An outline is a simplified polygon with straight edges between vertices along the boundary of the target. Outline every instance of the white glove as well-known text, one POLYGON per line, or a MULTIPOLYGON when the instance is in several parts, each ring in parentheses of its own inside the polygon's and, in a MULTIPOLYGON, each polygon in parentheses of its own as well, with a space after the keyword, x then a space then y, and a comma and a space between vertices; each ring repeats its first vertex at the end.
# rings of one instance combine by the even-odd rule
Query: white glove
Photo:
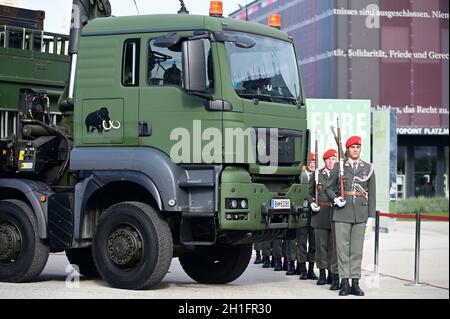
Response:
POLYGON ((319 212, 320 210, 320 206, 319 206, 314 202, 312 202, 310 206, 313 212, 319 212))
POLYGON ((334 200, 334 205, 335 205, 341 208, 342 207, 346 205, 346 201, 341 197, 336 197, 334 200))
POLYGON ((367 221, 366 226, 367 228, 371 228, 374 222, 374 218, 373 217, 369 217, 367 221))

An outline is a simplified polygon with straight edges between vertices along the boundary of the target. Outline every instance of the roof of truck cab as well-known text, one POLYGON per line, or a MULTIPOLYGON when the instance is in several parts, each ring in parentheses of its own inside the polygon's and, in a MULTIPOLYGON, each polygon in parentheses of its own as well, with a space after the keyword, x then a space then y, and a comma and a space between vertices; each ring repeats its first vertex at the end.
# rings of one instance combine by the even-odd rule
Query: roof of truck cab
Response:
POLYGON ((288 34, 277 29, 266 26, 261 24, 227 18, 222 18, 198 15, 172 14, 162 14, 160 15, 146 15, 97 18, 89 22, 82 32, 82 36, 102 36, 107 35, 130 34, 159 32, 176 31, 205 30, 215 31, 232 30, 241 31, 269 36, 290 41, 288 34))

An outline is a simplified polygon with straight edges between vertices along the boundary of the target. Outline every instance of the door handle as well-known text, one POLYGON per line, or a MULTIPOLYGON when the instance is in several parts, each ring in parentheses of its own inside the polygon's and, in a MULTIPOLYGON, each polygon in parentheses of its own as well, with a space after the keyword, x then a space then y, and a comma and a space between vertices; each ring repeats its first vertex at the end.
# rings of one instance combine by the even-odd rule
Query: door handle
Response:
POLYGON ((139 121, 139 137, 143 136, 143 137, 147 136, 151 136, 152 134, 152 124, 147 121, 139 121))

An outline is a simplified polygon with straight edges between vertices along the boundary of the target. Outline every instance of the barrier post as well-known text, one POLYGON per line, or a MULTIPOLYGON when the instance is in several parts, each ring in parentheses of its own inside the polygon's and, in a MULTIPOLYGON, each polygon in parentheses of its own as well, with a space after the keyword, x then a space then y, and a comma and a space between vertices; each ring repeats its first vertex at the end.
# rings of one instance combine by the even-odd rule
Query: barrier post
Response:
POLYGON ((426 286, 427 284, 419 282, 420 260, 420 242, 421 220, 421 216, 420 212, 416 212, 416 219, 415 246, 415 262, 414 279, 414 283, 409 283, 405 285, 407 286, 426 286))
POLYGON ((380 220, 379 211, 376 211, 375 222, 375 240, 374 259, 374 274, 377 275, 379 274, 379 236, 380 224, 380 220))

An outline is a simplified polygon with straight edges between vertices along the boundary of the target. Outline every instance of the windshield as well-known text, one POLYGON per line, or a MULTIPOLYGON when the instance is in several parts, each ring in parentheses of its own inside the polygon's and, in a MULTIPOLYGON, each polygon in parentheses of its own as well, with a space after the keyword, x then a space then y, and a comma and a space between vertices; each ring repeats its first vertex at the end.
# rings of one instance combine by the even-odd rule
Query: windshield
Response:
MULTIPOLYGON (((231 42, 226 42, 226 47, 231 68, 232 78, 234 90, 240 97, 250 99, 256 98, 262 100, 292 104, 297 104, 300 93, 300 87, 297 64, 293 44, 288 42, 267 37, 255 35, 246 34, 246 36, 251 37, 257 44, 251 48, 240 48, 231 42)), ((228 33, 226 34, 234 37, 240 34, 238 33, 228 33)))

